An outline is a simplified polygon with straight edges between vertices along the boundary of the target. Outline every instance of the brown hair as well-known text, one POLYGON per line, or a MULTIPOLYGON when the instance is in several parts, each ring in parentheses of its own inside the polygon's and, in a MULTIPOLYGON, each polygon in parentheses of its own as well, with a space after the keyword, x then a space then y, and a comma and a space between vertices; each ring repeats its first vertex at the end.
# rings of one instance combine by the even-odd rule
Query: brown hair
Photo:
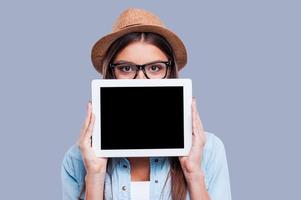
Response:
MULTIPOLYGON (((119 38, 115 41, 113 43, 108 50, 104 59, 103 65, 102 69, 103 69, 102 73, 104 79, 113 79, 114 77, 109 65, 114 59, 118 53, 124 48, 131 43, 139 41, 155 45, 157 47, 166 54, 166 55, 171 61, 171 66, 169 69, 167 78, 178 78, 178 69, 177 64, 175 61, 175 57, 174 52, 171 47, 169 43, 167 42, 165 38, 158 34, 149 32, 133 32, 119 38)), ((169 157, 168 159, 170 163, 170 167, 169 176, 166 178, 171 178, 171 194, 173 200, 182 200, 186 199, 187 185, 178 157, 169 157)), ((81 189, 80 196, 85 189, 85 183, 81 189)), ((103 198, 105 200, 105 193, 103 198)), ((110 159, 109 157, 108 163, 110 159)))

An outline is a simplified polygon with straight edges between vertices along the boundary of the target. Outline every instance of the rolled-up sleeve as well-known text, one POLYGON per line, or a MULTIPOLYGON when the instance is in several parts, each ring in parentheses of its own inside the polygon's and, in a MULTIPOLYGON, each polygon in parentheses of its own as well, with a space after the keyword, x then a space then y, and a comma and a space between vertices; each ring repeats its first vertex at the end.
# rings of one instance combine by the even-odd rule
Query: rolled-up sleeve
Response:
POLYGON ((78 178, 75 174, 76 170, 76 164, 77 160, 71 157, 70 152, 69 150, 64 156, 61 167, 61 172, 62 192, 62 199, 65 200, 75 200, 79 198, 80 190, 80 185, 78 178))
POLYGON ((208 167, 208 191, 211 198, 211 200, 231 200, 231 193, 230 182, 228 166, 225 149, 223 142, 217 137, 213 136, 214 138, 212 146, 212 150, 210 158, 210 164, 208 167))

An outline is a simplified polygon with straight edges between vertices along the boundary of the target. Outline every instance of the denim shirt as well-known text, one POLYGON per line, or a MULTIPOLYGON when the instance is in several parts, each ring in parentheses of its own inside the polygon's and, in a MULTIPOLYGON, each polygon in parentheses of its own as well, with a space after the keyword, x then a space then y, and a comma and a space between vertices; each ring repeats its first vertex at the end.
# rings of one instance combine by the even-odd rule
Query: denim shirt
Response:
MULTIPOLYGON (((231 200, 231 195, 229 174, 225 150, 223 142, 215 135, 209 132, 205 132, 206 142, 203 152, 202 161, 200 164, 205 176, 205 184, 211 200, 231 200)), ((61 169, 62 191, 63 199, 66 200, 72 199, 73 200, 79 199, 80 192, 85 182, 85 177, 86 173, 82 158, 81 153, 77 145, 72 145, 65 154, 62 163, 61 169)), ((130 170, 130 164, 127 158, 111 158, 108 164, 105 179, 105 198, 111 200, 126 200, 130 199, 130 183, 131 179, 130 170)), ((169 159, 166 157, 150 157, 150 199, 155 200, 159 199, 166 200, 171 200, 171 180, 168 174, 170 168, 169 159)), ((83 192, 81 198, 81 199, 85 199, 85 192, 83 192)), ((189 200, 189 192, 187 192, 186 199, 189 200)))

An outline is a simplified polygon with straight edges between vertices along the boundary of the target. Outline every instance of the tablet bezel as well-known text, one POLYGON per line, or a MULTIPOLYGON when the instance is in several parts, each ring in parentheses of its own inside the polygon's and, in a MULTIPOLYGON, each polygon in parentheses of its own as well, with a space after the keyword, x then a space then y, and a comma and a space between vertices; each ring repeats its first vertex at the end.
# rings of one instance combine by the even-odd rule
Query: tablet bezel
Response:
POLYGON ((95 79, 91 81, 92 95, 92 102, 93 112, 96 117, 92 135, 92 147, 97 157, 133 157, 174 156, 183 156, 188 155, 191 147, 192 139, 192 115, 191 111, 192 95, 192 84, 191 79, 183 79, 177 78, 179 79, 95 79), (100 136, 101 132, 100 121, 100 112, 95 112, 100 110, 100 104, 96 102, 100 102, 100 96, 99 87, 147 87, 149 86, 155 87, 174 86, 179 86, 183 87, 183 91, 184 123, 184 148, 176 149, 140 149, 118 150, 101 150, 100 136))

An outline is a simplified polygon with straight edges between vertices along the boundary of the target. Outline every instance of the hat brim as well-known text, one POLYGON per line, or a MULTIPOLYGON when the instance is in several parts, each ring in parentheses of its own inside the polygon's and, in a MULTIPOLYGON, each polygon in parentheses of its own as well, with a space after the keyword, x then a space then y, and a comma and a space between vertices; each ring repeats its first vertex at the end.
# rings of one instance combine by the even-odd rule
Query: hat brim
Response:
POLYGON ((186 65, 187 61, 187 52, 183 42, 181 40, 176 34, 169 30, 165 28, 160 26, 150 25, 133 25, 135 26, 128 27, 117 32, 112 33, 105 36, 98 40, 94 45, 92 49, 91 56, 92 62, 95 69, 101 74, 102 74, 102 66, 104 57, 108 49, 115 40, 122 36, 132 32, 151 32, 156 33, 162 36, 168 41, 172 48, 175 54, 175 59, 178 66, 178 70, 180 70, 186 65))

